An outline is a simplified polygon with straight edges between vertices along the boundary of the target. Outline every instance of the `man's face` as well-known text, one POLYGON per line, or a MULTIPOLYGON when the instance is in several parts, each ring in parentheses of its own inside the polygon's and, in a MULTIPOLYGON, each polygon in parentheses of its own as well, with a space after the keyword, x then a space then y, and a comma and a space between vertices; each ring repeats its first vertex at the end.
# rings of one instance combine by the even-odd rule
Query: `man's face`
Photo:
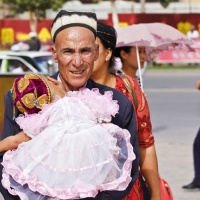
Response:
POLYGON ((95 38, 93 33, 89 29, 82 27, 71 27, 65 29, 58 33, 55 40, 55 44, 52 49, 53 51, 53 58, 58 64, 60 75, 63 84, 71 90, 76 90, 81 87, 85 85, 85 84, 89 78, 92 71, 94 62, 98 57, 98 45, 95 44, 95 38))

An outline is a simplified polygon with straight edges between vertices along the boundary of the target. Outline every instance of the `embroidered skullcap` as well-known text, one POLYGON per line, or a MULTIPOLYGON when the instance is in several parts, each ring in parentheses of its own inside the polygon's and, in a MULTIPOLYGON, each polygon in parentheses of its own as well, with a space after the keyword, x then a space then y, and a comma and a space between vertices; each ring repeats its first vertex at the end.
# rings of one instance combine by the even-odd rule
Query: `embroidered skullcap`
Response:
POLYGON ((101 39, 100 40, 108 47, 106 48, 110 48, 113 52, 115 50, 117 37, 117 33, 115 29, 111 26, 104 23, 98 21, 97 26, 97 37, 101 39))
POLYGON ((96 38, 97 22, 96 14, 91 12, 70 12, 65 10, 61 10, 57 15, 53 21, 51 28, 51 35, 54 42, 55 42, 56 35, 61 31, 69 27, 78 26, 84 27, 87 28, 93 32, 96 38))
POLYGON ((27 74, 23 76, 19 76, 19 77, 15 79, 12 90, 12 94, 14 106, 17 107, 20 112, 23 113, 31 114, 39 112, 44 105, 50 103, 51 99, 51 95, 50 90, 47 84, 42 77, 36 74, 27 74))

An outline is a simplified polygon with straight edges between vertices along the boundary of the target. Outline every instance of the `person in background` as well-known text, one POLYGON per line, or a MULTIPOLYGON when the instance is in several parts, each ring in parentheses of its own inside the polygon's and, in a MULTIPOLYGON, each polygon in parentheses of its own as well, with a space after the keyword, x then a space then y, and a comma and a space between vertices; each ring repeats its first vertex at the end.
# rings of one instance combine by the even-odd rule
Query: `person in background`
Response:
MULTIPOLYGON (((121 69, 116 72, 119 73, 126 74, 128 75, 136 79, 138 79, 137 80, 140 86, 140 80, 138 76, 136 76, 138 68, 138 64, 136 52, 136 47, 125 46, 123 47, 116 48, 115 53, 116 58, 119 58, 122 64, 122 65, 121 69)), ((143 69, 145 65, 146 61, 146 48, 139 45, 138 50, 140 60, 140 64, 142 70, 143 69)))
MULTIPOLYGON (((185 189, 200 189, 200 127, 195 138, 193 145, 193 154, 194 170, 194 177, 193 181, 189 184, 183 186, 182 188, 185 189)), ((199 79, 196 83, 196 87, 199 91, 200 89, 200 81, 199 79)))
POLYGON ((191 27, 189 31, 187 32, 187 36, 188 38, 193 39, 199 38, 199 31, 197 30, 196 29, 194 25, 191 25, 191 27))
MULTIPOLYGON (((154 143, 154 141, 152 145, 147 146, 148 148, 140 150, 141 165, 141 172, 148 186, 149 190, 151 194, 151 198, 150 199, 153 199, 154 193, 158 198, 159 199, 161 194, 160 187, 159 179, 158 164, 155 147, 154 143), (152 163, 151 168, 149 165, 150 160, 152 163), (145 155, 150 155, 148 156, 145 155)), ((124 46, 125 47, 120 47, 115 49, 115 57, 120 58, 122 65, 121 70, 116 71, 119 74, 125 74, 133 78, 139 85, 140 87, 140 79, 136 75, 138 68, 138 64, 136 51, 136 47, 124 46)), ((142 129, 143 127, 144 129, 142 119, 143 121, 146 117, 147 122, 148 120, 147 126, 147 132, 149 132, 149 129, 152 136, 152 127, 150 119, 149 107, 147 114, 141 107, 141 111, 140 115, 143 114, 143 117, 140 116, 142 120, 141 119, 140 121, 142 129)), ((142 46, 139 46, 138 49, 141 70, 144 66, 146 62, 147 57, 146 56, 146 48, 142 46)), ((144 185, 143 184, 144 192, 144 200, 149 199, 148 195, 148 190, 145 190, 144 185)), ((146 139, 148 142, 149 138, 148 137, 144 139, 146 139)), ((140 143, 140 138, 139 141, 140 143)))
MULTIPOLYGON (((138 135, 140 155, 140 169, 142 174, 145 178, 147 184, 151 194, 151 198, 149 195, 149 191, 145 191, 146 187, 145 186, 143 190, 141 186, 143 182, 143 178, 141 177, 137 180, 130 193, 124 199, 128 200, 129 199, 141 199, 161 200, 159 182, 158 165, 155 147, 154 144, 154 137, 152 134, 152 128, 147 100, 144 94, 141 90, 139 86, 135 77, 125 76, 126 79, 120 75, 116 75, 113 69, 115 62, 114 54, 116 45, 116 41, 117 37, 115 29, 111 26, 100 22, 98 22, 97 29, 97 37, 96 41, 99 46, 99 58, 95 62, 93 71, 90 77, 95 81, 101 84, 117 89, 130 99, 135 107, 137 119, 138 129, 138 135), (134 89, 130 92, 128 91, 132 89, 130 88, 134 89), (129 83, 127 86, 127 81, 129 83), (144 195, 144 190, 146 197, 144 195)), ((143 58, 141 62, 144 62, 143 58)))
POLYGON ((200 89, 200 81, 199 79, 196 83, 196 87, 199 91, 200 89))
POLYGON ((41 43, 37 36, 37 33, 35 32, 30 32, 29 35, 30 39, 26 40, 28 41, 23 42, 19 42, 15 44, 12 45, 10 49, 12 51, 39 51, 41 48, 41 43))
POLYGON ((17 73, 15 74, 20 73, 18 74, 22 73, 21 74, 25 73, 30 72, 30 70, 25 64, 21 63, 21 66, 18 67, 13 69, 11 72, 13 73, 17 73))
MULTIPOLYGON (((53 42, 52 51, 52 55, 56 63, 58 63, 59 72, 51 76, 62 83, 66 91, 76 91, 83 87, 90 89, 97 88, 102 95, 107 91, 113 91, 113 100, 118 101, 119 111, 114 118, 113 116, 111 122, 121 128, 126 129, 130 132, 131 136, 130 140, 136 159, 132 162, 131 175, 131 181, 127 188, 121 191, 117 190, 100 192, 93 198, 83 198, 86 200, 121 200, 128 194, 138 177, 139 173, 138 169, 139 163, 139 154, 137 132, 137 123, 134 108, 131 101, 118 91, 112 88, 97 83, 90 78, 93 68, 94 63, 97 59, 99 54, 99 46, 95 41, 96 38, 97 22, 96 14, 88 12, 69 12, 65 10, 60 10, 53 21, 51 29, 51 34, 53 42)), ((15 135, 21 131, 20 127, 16 123, 13 118, 13 102, 11 92, 6 92, 4 99, 5 104, 4 117, 4 122, 1 140, 11 135, 15 135)), ((0 189, 2 194, 6 200, 20 199, 9 194, 1 184, 0 189)), ((16 110, 15 115, 17 118, 20 114, 20 111, 16 110)), ((2 161, 3 153, 1 154, 1 163, 2 161)), ((57 137, 51 139, 53 140, 57 137)))
POLYGON ((37 33, 35 32, 31 32, 29 33, 30 39, 26 41, 26 44, 30 45, 29 46, 28 52, 29 51, 39 51, 41 47, 41 43, 37 36, 37 33))

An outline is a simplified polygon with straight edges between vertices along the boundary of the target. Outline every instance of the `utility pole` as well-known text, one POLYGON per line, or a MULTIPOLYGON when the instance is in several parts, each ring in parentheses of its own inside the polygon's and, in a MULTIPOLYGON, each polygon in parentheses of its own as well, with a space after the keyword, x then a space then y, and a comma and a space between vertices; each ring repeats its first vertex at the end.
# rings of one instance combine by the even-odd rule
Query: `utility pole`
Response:
POLYGON ((145 4, 146 0, 140 0, 141 8, 141 13, 145 13, 145 4))
POLYGON ((113 26, 114 28, 118 28, 119 24, 118 13, 117 14, 116 4, 116 0, 111 0, 112 12, 112 16, 113 26))

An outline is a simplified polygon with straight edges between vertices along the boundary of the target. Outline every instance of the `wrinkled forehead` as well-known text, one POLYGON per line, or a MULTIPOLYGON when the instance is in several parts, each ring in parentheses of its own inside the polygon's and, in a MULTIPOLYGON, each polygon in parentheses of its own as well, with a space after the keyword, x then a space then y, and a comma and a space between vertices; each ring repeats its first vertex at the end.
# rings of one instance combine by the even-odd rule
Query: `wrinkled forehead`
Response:
POLYGON ((59 48, 66 47, 70 47, 74 48, 75 46, 78 47, 93 47, 91 46, 95 45, 95 37, 93 33, 89 30, 87 28, 81 27, 72 27, 65 29, 59 32, 56 37, 55 39, 55 43, 59 48))

